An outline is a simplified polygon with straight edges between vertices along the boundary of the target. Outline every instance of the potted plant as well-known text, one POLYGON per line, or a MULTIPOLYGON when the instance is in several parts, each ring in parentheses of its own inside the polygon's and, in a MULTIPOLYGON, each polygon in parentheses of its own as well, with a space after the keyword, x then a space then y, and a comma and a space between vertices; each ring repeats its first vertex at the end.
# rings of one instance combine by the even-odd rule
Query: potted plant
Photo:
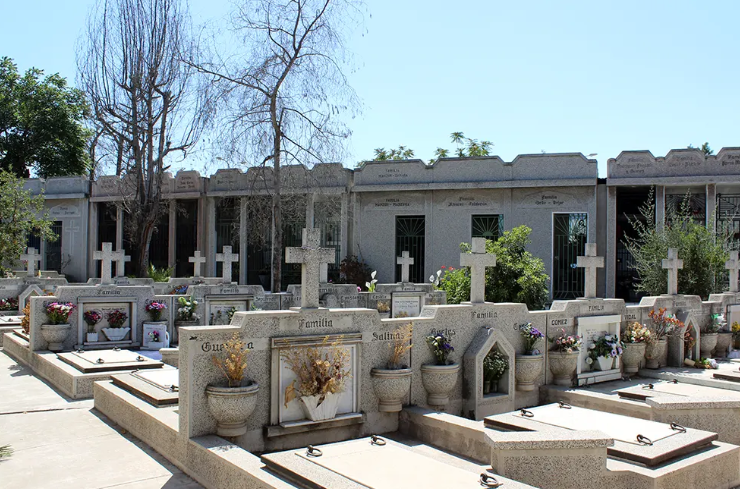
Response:
POLYGON ((0 299, 0 311, 18 311, 19 306, 19 302, 18 298, 13 298, 12 297, 8 298, 0 299))
POLYGON ((553 344, 548 355, 550 368, 553 375, 553 380, 556 385, 567 386, 571 386, 573 381, 573 376, 577 368, 579 353, 581 346, 581 338, 576 335, 567 335, 563 328, 557 337, 550 339, 553 344))
POLYGON ((544 338, 544 334, 529 322, 519 325, 519 331, 524 340, 524 353, 515 355, 515 367, 516 389, 525 392, 534 390, 534 383, 539 377, 542 371, 543 355, 535 346, 540 339, 544 338))
POLYGON ((686 329, 683 339, 684 347, 684 360, 689 360, 693 358, 694 354, 694 347, 696 344, 696 338, 694 334, 692 334, 694 327, 695 326, 691 325, 686 329))
POLYGON ((218 436, 233 437, 243 435, 247 431, 246 426, 247 420, 254 410, 256 405, 256 395, 260 386, 255 382, 245 379, 244 375, 247 365, 246 359, 248 351, 245 344, 240 338, 238 333, 234 333, 231 339, 226 342, 220 355, 213 355, 212 362, 224 374, 225 382, 210 384, 206 387, 207 402, 210 414, 216 419, 218 436))
POLYGON ((711 319, 716 322, 719 326, 716 349, 716 357, 726 357, 730 348, 732 341, 732 332, 728 330, 728 326, 727 321, 724 315, 714 314, 711 319))
POLYGON ((650 329, 638 322, 631 322, 622 335, 622 339, 624 348, 622 359, 625 373, 633 374, 638 372, 644 358, 647 345, 652 335, 650 329))
POLYGON ((88 343, 98 342, 98 334, 95 329, 96 324, 97 324, 102 320, 102 316, 100 312, 94 310, 84 311, 83 318, 88 327, 88 330, 86 335, 86 339, 88 343))
POLYGON ((648 340, 645 355, 646 360, 647 358, 646 368, 655 369, 659 368, 660 362, 665 356, 667 348, 667 340, 666 336, 669 334, 684 334, 685 324, 673 316, 667 314, 665 308, 660 308, 656 313, 654 309, 649 312, 649 316, 652 321, 650 328, 651 336, 648 340))
POLYGON ((407 396, 410 389, 412 370, 402 360, 413 345, 411 342, 413 330, 413 323, 409 323, 404 326, 400 326, 395 330, 391 332, 390 356, 385 368, 372 368, 371 375, 375 394, 379 400, 378 411, 383 412, 398 412, 402 410, 403 399, 407 396))
POLYGON ((350 358, 348 350, 342 347, 341 338, 329 344, 328 336, 320 346, 311 346, 290 348, 281 352, 281 357, 285 360, 287 366, 297 377, 287 386, 284 394, 286 406, 296 398, 307 418, 313 421, 330 419, 335 417, 340 399, 347 379, 351 375, 348 366, 350 358))
POLYGON ((128 314, 122 310, 118 309, 110 310, 105 316, 109 326, 108 328, 103 328, 103 331, 110 341, 119 341, 123 340, 130 330, 130 327, 124 328, 123 326, 128 319, 128 314))
POLYGON ((199 303, 191 297, 178 297, 178 307, 176 319, 176 326, 193 326, 197 325, 199 318, 195 313, 199 303))
POLYGON ((167 307, 165 303, 156 301, 153 301, 146 305, 145 310, 150 315, 151 322, 156 323, 161 322, 162 313, 167 307))
POLYGON ((712 357, 712 353, 717 345, 718 339, 718 333, 721 327, 719 322, 715 321, 713 317, 710 321, 703 326, 700 330, 699 344, 700 352, 702 358, 708 358, 712 357))
POLYGON ((371 281, 367 282, 366 283, 367 291, 371 293, 375 292, 375 288, 378 281, 375 277, 376 277, 377 271, 373 271, 371 274, 371 281))
MULTIPOLYGON (((156 330, 148 332, 148 349, 159 350, 165 347, 166 342, 166 338, 163 338, 161 332, 156 330)), ((164 336, 167 336, 166 331, 164 336)))
POLYGON ((449 394, 456 385, 459 371, 460 365, 449 360, 449 355, 455 350, 443 334, 439 334, 427 336, 426 341, 435 358, 435 364, 423 364, 421 367, 422 379, 422 383, 428 395, 427 402, 431 407, 443 407, 447 405, 449 401, 449 394))
POLYGON ((51 302, 46 304, 45 309, 48 320, 48 323, 41 325, 41 332, 44 339, 48 344, 49 351, 61 351, 63 348, 63 344, 69 333, 71 326, 68 322, 68 318, 76 307, 71 303, 51 302))
POLYGON ((600 337, 593 343, 589 347, 588 356, 585 362, 590 365, 592 369, 595 367, 602 371, 610 370, 618 367, 615 363, 621 355, 623 351, 622 344, 617 335, 605 335, 600 337))
POLYGON ((509 366, 507 358, 498 350, 493 350, 484 357, 483 364, 483 394, 486 395, 498 392, 498 384, 500 379, 509 366))
POLYGON ((736 321, 732 323, 731 330, 733 337, 733 348, 738 349, 740 349, 740 324, 736 321))
POLYGON ((381 318, 388 318, 390 315, 390 306, 389 301, 385 300, 378 300, 376 304, 377 311, 378 311, 381 318))
POLYGON ((30 341, 29 335, 30 333, 30 300, 26 305, 23 310, 23 316, 21 320, 21 328, 26 340, 30 341))

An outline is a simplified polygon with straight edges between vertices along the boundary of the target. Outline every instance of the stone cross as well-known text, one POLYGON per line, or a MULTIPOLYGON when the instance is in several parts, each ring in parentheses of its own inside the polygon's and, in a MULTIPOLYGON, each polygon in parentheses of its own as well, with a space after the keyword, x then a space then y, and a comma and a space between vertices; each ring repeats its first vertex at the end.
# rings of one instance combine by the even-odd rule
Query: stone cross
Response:
POLYGON ((588 299, 596 297, 596 287, 597 283, 596 278, 597 272, 597 268, 604 268, 604 256, 597 256, 597 245, 594 243, 586 243, 585 248, 585 256, 578 256, 577 259, 576 266, 580 268, 585 268, 584 293, 584 297, 588 299))
POLYGON ((20 255, 20 259, 27 262, 27 277, 34 277, 36 273, 36 262, 40 262, 42 258, 41 256, 34 247, 28 247, 26 253, 20 255))
POLYGON ((485 273, 486 267, 496 267, 496 254, 487 254, 485 250, 486 238, 472 238, 472 253, 462 253, 460 257, 460 265, 470 267, 471 272, 471 282, 470 303, 485 303, 485 273))
POLYGON ((321 263, 325 263, 334 264, 336 260, 336 253, 333 248, 320 248, 320 230, 315 228, 311 229, 304 228, 302 234, 302 247, 288 247, 285 251, 285 259, 286 263, 301 263, 302 267, 301 290, 301 308, 319 308, 319 284, 321 263))
POLYGON ((189 262, 194 264, 194 270, 193 277, 202 277, 200 269, 201 269, 201 264, 205 264, 206 258, 202 256, 200 251, 195 251, 193 257, 189 257, 189 262))
POLYGON ((216 254, 216 262, 223 262, 222 275, 223 283, 232 283, 232 263, 239 261, 239 254, 232 253, 232 246, 223 246, 222 253, 216 254))
POLYGON ((125 277, 125 263, 131 261, 131 256, 125 254, 125 250, 119 250, 115 252, 116 256, 116 277, 125 277))
POLYGON ((107 242, 102 244, 102 251, 95 251, 93 255, 94 260, 101 261, 101 284, 103 285, 112 284, 112 262, 117 260, 117 256, 118 252, 114 252, 112 243, 107 242))
POLYGON ((321 263, 320 266, 320 283, 328 283, 328 263, 321 263))
POLYGON ((738 259, 739 251, 730 251, 730 259, 725 263, 725 267, 729 272, 730 283, 730 287, 729 291, 734 293, 738 293, 738 281, 740 269, 740 260, 738 259))
POLYGON ((683 260, 678 259, 678 254, 676 248, 669 248, 668 253, 668 258, 662 260, 662 268, 668 270, 668 295, 677 295, 678 270, 683 268, 683 260))
POLYGON ((397 264, 401 265, 402 269, 402 274, 401 283, 409 283, 409 278, 410 266, 414 264, 414 258, 409 256, 409 251, 403 251, 401 257, 397 257, 397 264))

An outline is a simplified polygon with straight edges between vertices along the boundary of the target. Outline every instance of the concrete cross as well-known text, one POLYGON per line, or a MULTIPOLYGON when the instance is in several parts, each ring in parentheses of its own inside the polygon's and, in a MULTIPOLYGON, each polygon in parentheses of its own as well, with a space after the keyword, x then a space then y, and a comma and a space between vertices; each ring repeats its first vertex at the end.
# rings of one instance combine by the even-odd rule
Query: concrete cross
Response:
POLYGON ((320 283, 328 283, 328 263, 321 263, 320 266, 320 280, 319 278, 320 283))
POLYGON ((27 262, 27 277, 34 277, 36 273, 36 262, 40 262, 42 258, 41 256, 34 247, 28 247, 26 253, 20 255, 20 259, 27 262))
POLYGON ((201 264, 205 264, 206 258, 202 256, 200 251, 195 251, 193 257, 189 257, 189 262, 194 264, 194 270, 193 277, 202 277, 200 269, 201 269, 201 264))
POLYGON ((116 261, 118 252, 114 252, 112 243, 107 242, 102 244, 102 251, 95 251, 93 255, 94 260, 101 261, 101 284, 105 285, 113 283, 112 278, 112 262, 116 261))
POLYGON ((119 250, 115 252, 116 258, 116 277, 125 277, 125 263, 131 261, 131 256, 125 254, 125 250, 119 250))
POLYGON ((414 264, 414 258, 409 256, 409 251, 403 251, 401 257, 397 257, 397 264, 401 265, 402 269, 402 274, 401 283, 408 283, 410 279, 409 278, 410 266, 414 264))
POLYGON ((470 303, 485 303, 485 273, 486 267, 496 267, 496 254, 487 254, 485 250, 486 238, 472 238, 472 253, 462 253, 460 257, 460 265, 470 267, 471 279, 470 303))
POLYGON ((301 308, 319 308, 319 285, 321 264, 325 263, 334 264, 336 260, 336 251, 332 248, 320 248, 320 230, 315 228, 311 229, 304 228, 302 234, 302 248, 290 247, 285 250, 285 259, 286 263, 301 263, 302 267, 301 290, 301 308))
POLYGON ((239 254, 232 253, 232 246, 223 246, 222 253, 216 254, 216 262, 223 262, 222 275, 223 283, 232 283, 232 263, 239 261, 239 254))
POLYGON ((725 263, 725 267, 729 272, 730 283, 730 287, 729 291, 734 293, 738 292, 738 281, 740 269, 740 260, 738 259, 739 251, 730 251, 730 259, 725 263))
POLYGON ((586 243, 585 248, 585 256, 578 256, 576 266, 580 268, 585 268, 584 293, 584 298, 596 298, 596 282, 597 268, 604 268, 604 256, 597 256, 597 245, 594 243, 586 243))
POLYGON ((662 268, 668 270, 668 295, 677 295, 678 270, 683 268, 683 260, 678 259, 678 254, 676 248, 669 248, 668 253, 668 258, 662 260, 662 268))

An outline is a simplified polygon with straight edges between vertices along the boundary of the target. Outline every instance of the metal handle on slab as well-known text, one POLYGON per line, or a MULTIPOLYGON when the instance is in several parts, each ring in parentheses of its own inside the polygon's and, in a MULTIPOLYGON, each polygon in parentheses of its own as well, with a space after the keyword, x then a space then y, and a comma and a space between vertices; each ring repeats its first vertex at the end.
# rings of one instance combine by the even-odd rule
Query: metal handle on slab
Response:
POLYGON ((680 382, 676 379, 672 379, 674 380, 670 381, 674 384, 678 384, 680 382))
POLYGON ((102 358, 98 358, 96 362, 96 363, 101 364, 105 363, 105 362, 102 358))
POLYGON ((644 389, 650 389, 650 390, 654 389, 654 384, 650 383, 652 384, 645 385, 641 387, 644 389))
POLYGON ((372 435, 371 438, 371 444, 379 446, 383 446, 386 445, 386 440, 377 435, 372 435))
POLYGON ((316 448, 311 445, 308 445, 306 454, 310 457, 319 457, 323 455, 322 451, 320 449, 316 448))
POLYGON ((139 355, 140 356, 137 356, 136 360, 140 362, 142 362, 146 360, 143 356, 139 355))
POLYGON ((563 400, 559 400, 558 403, 559 407, 563 409, 572 409, 572 406, 564 401, 563 400))
POLYGON ((479 481, 482 487, 496 488, 502 486, 504 482, 500 482, 494 477, 481 472, 479 481))
POLYGON ((653 442, 648 438, 642 435, 638 434, 637 439, 638 443, 642 444, 643 445, 652 446, 653 442))
POLYGON ((686 428, 677 423, 673 422, 670 423, 670 428, 673 430, 678 431, 682 433, 686 433, 686 428))
POLYGON ((121 348, 119 347, 115 347, 114 346, 113 351, 121 351, 121 348))
POLYGON ((530 411, 525 409, 521 409, 520 413, 522 417, 527 417, 531 418, 534 417, 534 413, 533 413, 530 411))

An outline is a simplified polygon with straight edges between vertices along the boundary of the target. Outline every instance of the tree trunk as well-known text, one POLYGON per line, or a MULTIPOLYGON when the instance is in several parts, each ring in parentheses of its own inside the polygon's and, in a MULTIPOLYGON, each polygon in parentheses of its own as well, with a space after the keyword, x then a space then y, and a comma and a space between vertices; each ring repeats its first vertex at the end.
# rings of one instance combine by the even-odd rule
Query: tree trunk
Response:
POLYGON ((280 176, 280 148, 279 131, 275 138, 273 163, 274 175, 274 186, 272 207, 273 227, 274 239, 272 245, 272 273, 273 277, 272 284, 272 292, 281 292, 281 283, 283 244, 282 207, 280 176))
POLYGON ((156 219, 151 219, 151 211, 140 228, 140 234, 138 235, 137 252, 135 259, 134 268, 138 277, 144 278, 148 276, 149 260, 150 251, 149 248, 155 225, 156 219))

